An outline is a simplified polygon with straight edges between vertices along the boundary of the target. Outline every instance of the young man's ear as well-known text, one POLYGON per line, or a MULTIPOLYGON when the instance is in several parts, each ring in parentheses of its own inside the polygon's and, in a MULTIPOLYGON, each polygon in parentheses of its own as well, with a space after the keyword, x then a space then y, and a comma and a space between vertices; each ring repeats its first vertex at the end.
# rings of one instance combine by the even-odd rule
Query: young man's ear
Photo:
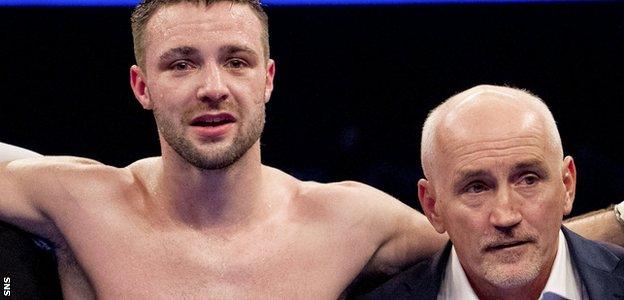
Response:
POLYGON ((130 69, 130 84, 136 99, 139 101, 143 108, 149 110, 153 109, 153 104, 150 97, 146 82, 146 78, 143 72, 139 66, 133 65, 130 69))
POLYGON ((564 159, 562 169, 562 176, 563 184, 565 189, 564 208, 563 215, 567 215, 572 211, 573 203, 575 198, 576 180, 576 170, 574 161, 571 156, 566 156, 564 159))
POLYGON ((267 63, 266 76, 265 86, 264 101, 266 103, 268 102, 271 96, 274 86, 274 79, 276 68, 274 60, 270 59, 269 59, 267 63))
POLYGON ((418 182, 418 195, 421 205, 426 216, 435 229, 438 233, 442 233, 447 232, 442 218, 439 213, 439 203, 437 200, 433 186, 430 182, 425 179, 420 179, 418 182))

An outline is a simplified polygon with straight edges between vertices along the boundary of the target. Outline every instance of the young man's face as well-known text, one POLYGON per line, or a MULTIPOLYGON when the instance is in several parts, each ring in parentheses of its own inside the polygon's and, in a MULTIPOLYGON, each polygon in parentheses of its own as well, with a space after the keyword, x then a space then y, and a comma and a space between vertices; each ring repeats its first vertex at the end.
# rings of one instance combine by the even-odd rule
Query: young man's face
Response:
POLYGON ((144 90, 141 94, 141 85, 132 83, 135 93, 145 108, 153 109, 163 147, 170 147, 191 164, 204 169, 216 169, 225 167, 233 163, 257 143, 263 129, 266 103, 269 99, 273 87, 274 63, 265 57, 262 41, 262 24, 249 6, 222 1, 208 6, 183 3, 166 6, 158 10, 147 23, 145 38, 145 66, 143 70, 133 69, 144 82, 144 90))

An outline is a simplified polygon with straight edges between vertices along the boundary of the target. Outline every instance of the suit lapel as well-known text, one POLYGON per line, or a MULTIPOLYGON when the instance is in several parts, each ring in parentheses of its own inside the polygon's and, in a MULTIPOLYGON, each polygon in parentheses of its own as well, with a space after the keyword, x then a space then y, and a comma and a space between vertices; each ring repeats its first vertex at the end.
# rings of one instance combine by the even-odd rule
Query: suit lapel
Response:
POLYGON ((624 268, 624 262, 602 245, 585 239, 567 229, 568 228, 562 227, 563 232, 566 238, 572 260, 590 299, 624 299, 624 277, 613 273, 617 270, 621 275, 624 268))

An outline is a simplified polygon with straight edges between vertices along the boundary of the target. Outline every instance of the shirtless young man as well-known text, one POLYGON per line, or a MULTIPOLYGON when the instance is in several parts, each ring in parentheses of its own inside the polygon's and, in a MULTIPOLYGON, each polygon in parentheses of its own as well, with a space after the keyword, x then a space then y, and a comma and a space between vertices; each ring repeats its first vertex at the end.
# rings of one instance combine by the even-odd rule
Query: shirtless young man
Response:
POLYGON ((300 181, 278 170, 261 164, 259 138, 263 129, 265 108, 273 87, 275 64, 269 57, 266 17, 255 1, 235 1, 149 1, 140 5, 133 16, 137 64, 130 69, 132 89, 142 106, 154 112, 160 138, 162 156, 140 160, 125 168, 115 168, 87 159, 71 157, 50 157, 16 160, 0 167, 0 219, 51 240, 56 245, 61 283, 65 298, 240 298, 328 299, 338 298, 358 274, 373 272, 392 273, 435 252, 447 239, 437 234, 422 215, 376 189, 354 182, 324 184, 300 181))
POLYGON ((0 178, 0 218, 52 241, 57 247, 61 284, 66 298, 234 298, 337 298, 364 268, 391 272, 405 264, 435 252, 446 240, 433 230, 424 217, 386 194, 362 184, 351 182, 324 184, 300 181, 278 170, 261 164, 259 139, 264 124, 265 104, 271 95, 276 64, 269 58, 266 18, 257 3, 250 1, 218 1, 208 4, 185 1, 148 1, 136 9, 133 20, 138 65, 130 69, 132 90, 143 107, 154 111, 163 156, 140 160, 125 168, 114 168, 91 160, 72 157, 51 157, 14 161, 2 167, 0 178))

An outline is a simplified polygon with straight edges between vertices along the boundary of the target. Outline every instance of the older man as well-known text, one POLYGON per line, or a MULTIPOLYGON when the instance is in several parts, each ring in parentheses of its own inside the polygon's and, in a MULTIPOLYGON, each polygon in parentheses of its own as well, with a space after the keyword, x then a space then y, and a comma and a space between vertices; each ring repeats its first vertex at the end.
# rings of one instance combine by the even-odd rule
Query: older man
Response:
POLYGON ((545 104, 536 97, 524 91, 505 87, 489 86, 476 86, 449 99, 430 114, 423 128, 421 157, 426 178, 419 181, 419 197, 426 216, 439 233, 448 232, 451 243, 433 258, 408 270, 367 296, 374 298, 390 296, 398 298, 478 299, 534 299, 558 296, 568 299, 612 299, 624 297, 624 248, 588 241, 562 227, 562 218, 571 211, 575 194, 576 170, 572 157, 563 155, 562 145, 554 119, 545 104))

